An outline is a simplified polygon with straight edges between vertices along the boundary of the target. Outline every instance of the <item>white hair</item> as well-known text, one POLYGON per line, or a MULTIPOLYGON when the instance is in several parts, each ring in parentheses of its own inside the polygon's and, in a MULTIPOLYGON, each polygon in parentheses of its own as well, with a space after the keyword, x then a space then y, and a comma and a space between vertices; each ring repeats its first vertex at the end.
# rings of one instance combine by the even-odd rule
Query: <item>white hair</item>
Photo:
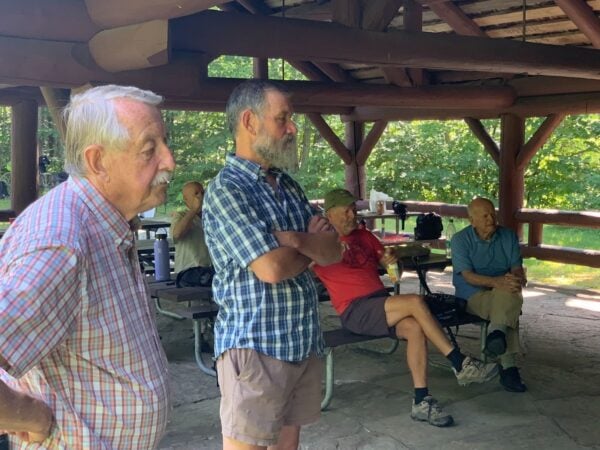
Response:
POLYGON ((114 100, 119 99, 129 99, 138 101, 149 105, 156 106, 162 102, 163 98, 153 92, 129 86, 106 85, 92 88, 72 97, 70 102, 64 111, 66 126, 64 170, 71 175, 85 176, 86 172, 83 156, 84 149, 91 145, 100 145, 111 149, 122 150, 130 138, 127 128, 119 121, 116 110, 114 100))

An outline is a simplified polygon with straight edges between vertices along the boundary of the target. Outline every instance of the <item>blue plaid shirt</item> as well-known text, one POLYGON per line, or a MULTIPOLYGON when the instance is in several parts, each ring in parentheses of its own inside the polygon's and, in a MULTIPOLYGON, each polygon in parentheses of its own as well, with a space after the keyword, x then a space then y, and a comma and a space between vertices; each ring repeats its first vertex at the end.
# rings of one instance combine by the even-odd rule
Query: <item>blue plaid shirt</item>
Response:
POLYGON ((203 206, 203 222, 206 240, 216 272, 213 282, 213 298, 220 308, 215 325, 215 357, 231 348, 250 348, 277 359, 287 361, 302 361, 312 352, 322 354, 323 346, 318 313, 318 298, 312 275, 308 269, 293 278, 272 284, 261 281, 248 266, 260 256, 279 247, 273 231, 306 231, 313 212, 301 188, 291 177, 276 169, 269 171, 277 180, 277 194, 268 183, 264 170, 256 163, 228 154, 225 166, 207 188, 203 206))

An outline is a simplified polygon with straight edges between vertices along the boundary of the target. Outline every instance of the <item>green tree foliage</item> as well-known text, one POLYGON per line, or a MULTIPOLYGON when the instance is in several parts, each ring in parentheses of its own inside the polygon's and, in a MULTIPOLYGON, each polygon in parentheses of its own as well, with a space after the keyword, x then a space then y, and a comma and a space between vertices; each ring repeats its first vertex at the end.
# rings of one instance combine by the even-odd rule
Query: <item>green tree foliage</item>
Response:
MULTIPOLYGON (((385 192, 397 199, 466 203, 477 194, 496 199, 498 195, 498 167, 463 121, 390 122, 367 162, 368 188, 385 192)), ((600 114, 567 117, 532 160, 526 170, 525 205, 534 208, 554 208, 575 210, 600 209, 600 114)), ((226 128, 224 114, 183 111, 164 111, 164 117, 169 135, 169 143, 177 163, 175 178, 169 193, 169 208, 181 204, 181 186, 189 180, 210 181, 224 164, 226 152, 233 150, 232 138, 226 128)), ((327 189, 344 186, 345 168, 341 160, 323 139, 305 116, 298 114, 293 118, 297 122, 300 169, 295 176, 304 187, 309 198, 320 198, 327 189)), ((49 156, 52 172, 61 170, 63 148, 46 109, 40 110, 39 140, 41 152, 49 156)), ((223 56, 216 59, 209 65, 209 76, 250 78, 252 74, 252 58, 223 56)), ((0 107, 0 174, 10 170, 10 108, 0 107)), ((271 79, 301 80, 306 78, 291 66, 278 60, 269 60, 269 75, 271 79)), ((485 120, 484 124, 492 139, 500 143, 500 120, 485 120)), ((329 126, 343 141, 344 125, 338 116, 326 116, 329 126)), ((544 119, 528 119, 526 123, 526 139, 530 138, 544 119)))

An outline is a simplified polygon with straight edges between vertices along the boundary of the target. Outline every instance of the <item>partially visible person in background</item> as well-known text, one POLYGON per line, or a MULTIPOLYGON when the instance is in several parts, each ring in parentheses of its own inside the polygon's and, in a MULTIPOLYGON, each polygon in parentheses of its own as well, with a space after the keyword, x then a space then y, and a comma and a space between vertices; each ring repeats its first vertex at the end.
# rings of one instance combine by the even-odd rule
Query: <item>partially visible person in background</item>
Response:
POLYGON ((179 210, 172 214, 171 232, 175 245, 175 272, 179 272, 194 267, 209 267, 212 265, 208 249, 205 242, 205 237, 201 218, 204 195, 204 186, 199 182, 195 181, 191 181, 184 184, 182 191, 183 200, 186 206, 185 210, 179 210))
POLYGON ((166 133, 158 106, 162 97, 136 88, 110 85, 93 88, 73 97, 66 111, 65 169, 70 175, 68 179, 39 199, 22 212, 0 241, 0 429, 10 432, 10 448, 146 450, 156 448, 166 428, 169 408, 168 366, 155 325, 155 316, 134 246, 134 236, 129 222, 141 212, 163 203, 175 163, 166 142, 166 133))

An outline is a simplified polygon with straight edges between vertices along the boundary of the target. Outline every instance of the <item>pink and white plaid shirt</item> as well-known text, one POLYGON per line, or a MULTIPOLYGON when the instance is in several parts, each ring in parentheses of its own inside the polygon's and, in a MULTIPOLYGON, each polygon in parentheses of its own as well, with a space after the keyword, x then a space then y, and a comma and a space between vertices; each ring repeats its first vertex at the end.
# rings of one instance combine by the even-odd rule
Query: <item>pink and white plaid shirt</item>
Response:
POLYGON ((49 438, 39 446, 11 438, 11 448, 84 449, 151 449, 156 447, 166 428, 169 406, 167 362, 156 329, 154 315, 133 243, 133 235, 126 220, 100 194, 86 179, 70 178, 29 207, 20 215, 0 241, 0 353, 11 366, 8 373, 0 369, 0 378, 9 385, 45 401, 54 411, 56 423, 49 438))

